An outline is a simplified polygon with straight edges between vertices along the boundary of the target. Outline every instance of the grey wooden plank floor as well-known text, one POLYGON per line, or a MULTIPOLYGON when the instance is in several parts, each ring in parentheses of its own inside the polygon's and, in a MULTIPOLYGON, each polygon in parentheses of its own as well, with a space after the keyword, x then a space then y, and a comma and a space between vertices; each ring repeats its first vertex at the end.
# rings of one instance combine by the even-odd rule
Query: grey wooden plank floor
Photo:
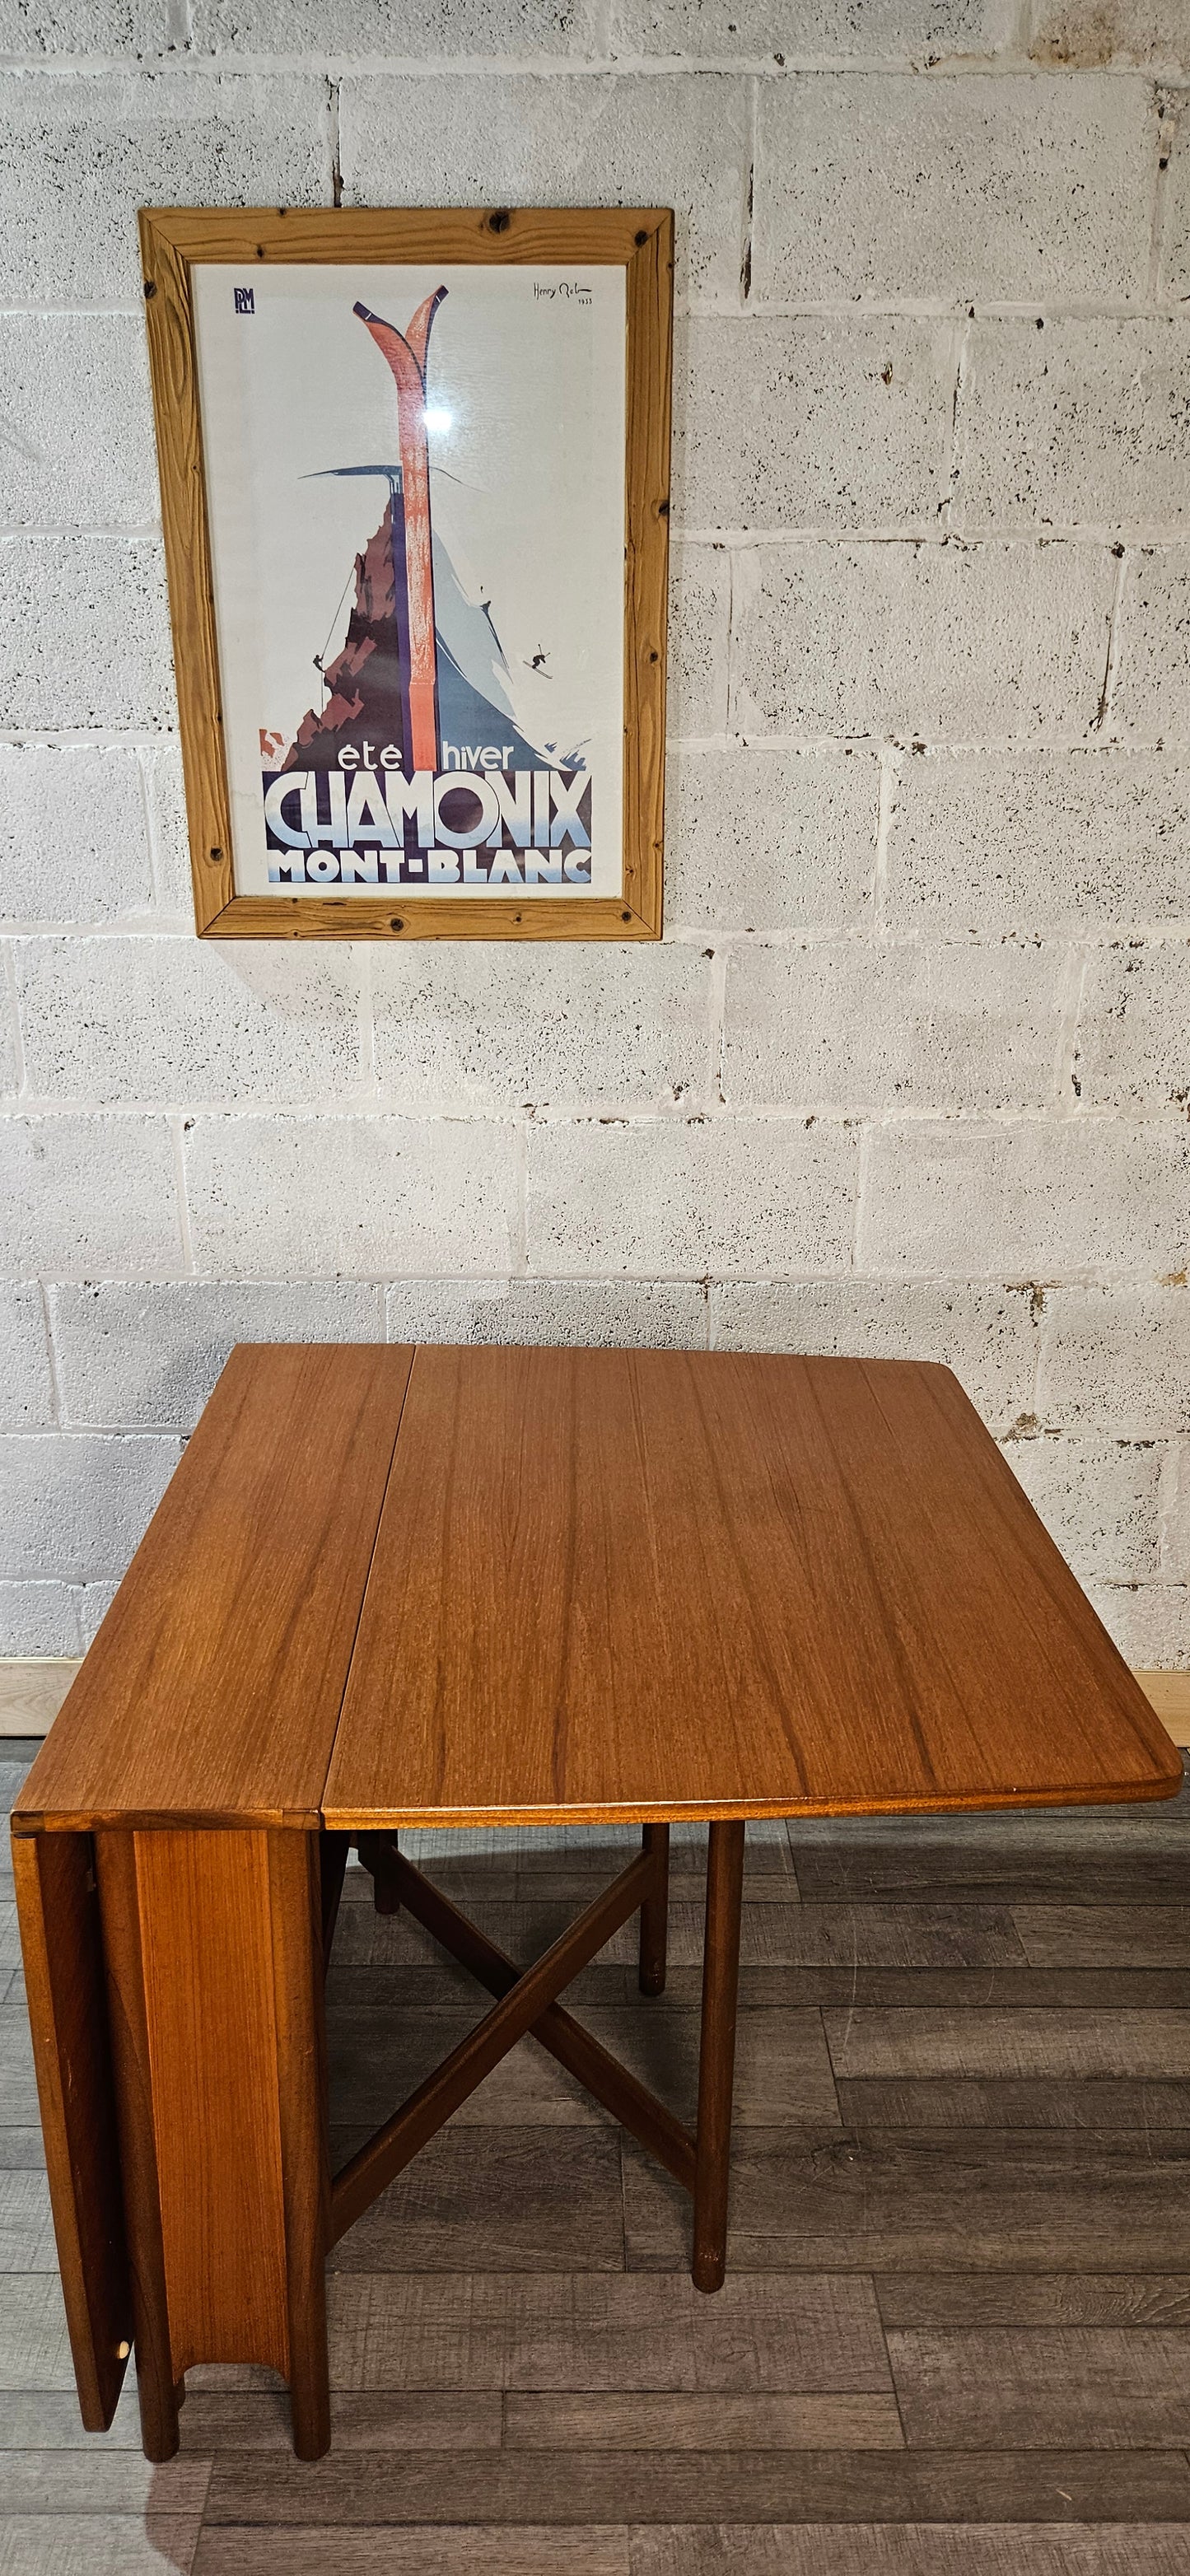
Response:
MULTIPOLYGON (((54 2262, 10 1890, 0 1900, 0 2576, 192 2575, 513 2576, 1190 2576, 1190 1796, 1160 1807, 1063 1815, 762 1826, 749 1835, 730 2276, 718 2298, 700 2299, 688 2282, 685 2198, 540 2051, 524 2042, 334 2252, 329 2280, 335 2449, 313 2467, 293 2461, 284 2394, 259 2370, 191 2372, 178 2460, 153 2470, 141 2458, 131 2397, 106 2438, 80 2432, 54 2262)), ((365 1874, 350 1870, 328 1990, 335 2153, 346 2153, 485 2009, 485 2000, 406 1917, 377 1918, 365 1874)), ((696 2075, 702 1836, 675 1836, 670 1986, 652 2003, 636 1995, 630 1928, 577 1980, 569 1999, 601 2037, 689 2117, 696 2075)), ((424 1838, 416 1855, 506 1947, 530 1957, 616 1867, 621 1838, 591 1832, 424 1838)), ((19 1758, 0 1768, 9 1797, 24 1774, 19 1758)))

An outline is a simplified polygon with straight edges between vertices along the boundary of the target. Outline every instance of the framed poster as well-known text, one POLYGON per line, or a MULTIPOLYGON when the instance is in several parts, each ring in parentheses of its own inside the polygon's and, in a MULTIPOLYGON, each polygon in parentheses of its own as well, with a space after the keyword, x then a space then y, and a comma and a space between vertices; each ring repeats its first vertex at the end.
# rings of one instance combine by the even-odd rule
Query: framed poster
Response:
POLYGON ((660 934, 673 223, 667 210, 454 211, 146 210, 140 224, 197 930, 222 937, 656 937, 660 934))

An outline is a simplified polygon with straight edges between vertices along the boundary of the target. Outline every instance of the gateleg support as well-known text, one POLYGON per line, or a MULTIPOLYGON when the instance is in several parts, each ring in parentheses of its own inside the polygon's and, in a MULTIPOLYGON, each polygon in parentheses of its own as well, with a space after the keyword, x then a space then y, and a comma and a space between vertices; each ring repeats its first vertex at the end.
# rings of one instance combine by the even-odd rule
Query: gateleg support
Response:
POLYGON ((290 2384, 295 2450, 304 2458, 320 2457, 330 2439, 324 2276, 330 2194, 322 1997, 323 1924, 318 1835, 302 1829, 103 1830, 95 1837, 134 2313, 134 2336, 145 2455, 160 2460, 176 2450, 178 2391, 189 2366, 210 2362, 257 2362, 273 2368, 290 2384))

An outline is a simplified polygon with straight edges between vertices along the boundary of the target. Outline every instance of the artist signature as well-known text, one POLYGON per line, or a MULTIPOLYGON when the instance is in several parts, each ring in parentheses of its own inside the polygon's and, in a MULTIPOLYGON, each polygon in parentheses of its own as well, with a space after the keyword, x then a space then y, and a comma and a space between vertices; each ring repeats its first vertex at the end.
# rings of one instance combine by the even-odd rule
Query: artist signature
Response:
POLYGON ((534 295, 536 300, 549 300, 556 297, 565 300, 574 300, 584 304, 592 303, 592 289, 590 285, 579 281, 560 281, 554 284, 546 284, 534 281, 534 295))

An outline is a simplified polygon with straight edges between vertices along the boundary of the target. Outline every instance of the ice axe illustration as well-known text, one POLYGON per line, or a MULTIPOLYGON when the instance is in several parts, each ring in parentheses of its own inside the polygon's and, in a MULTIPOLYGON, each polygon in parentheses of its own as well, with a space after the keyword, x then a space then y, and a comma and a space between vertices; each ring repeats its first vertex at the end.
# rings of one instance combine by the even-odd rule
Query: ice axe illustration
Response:
POLYGON ((437 675, 429 466, 425 415, 427 354, 431 325, 447 290, 441 286, 419 306, 404 333, 357 301, 353 308, 385 358, 396 384, 401 472, 399 497, 391 468, 357 470, 387 472, 390 483, 394 587, 407 762, 414 771, 438 771, 437 675))

